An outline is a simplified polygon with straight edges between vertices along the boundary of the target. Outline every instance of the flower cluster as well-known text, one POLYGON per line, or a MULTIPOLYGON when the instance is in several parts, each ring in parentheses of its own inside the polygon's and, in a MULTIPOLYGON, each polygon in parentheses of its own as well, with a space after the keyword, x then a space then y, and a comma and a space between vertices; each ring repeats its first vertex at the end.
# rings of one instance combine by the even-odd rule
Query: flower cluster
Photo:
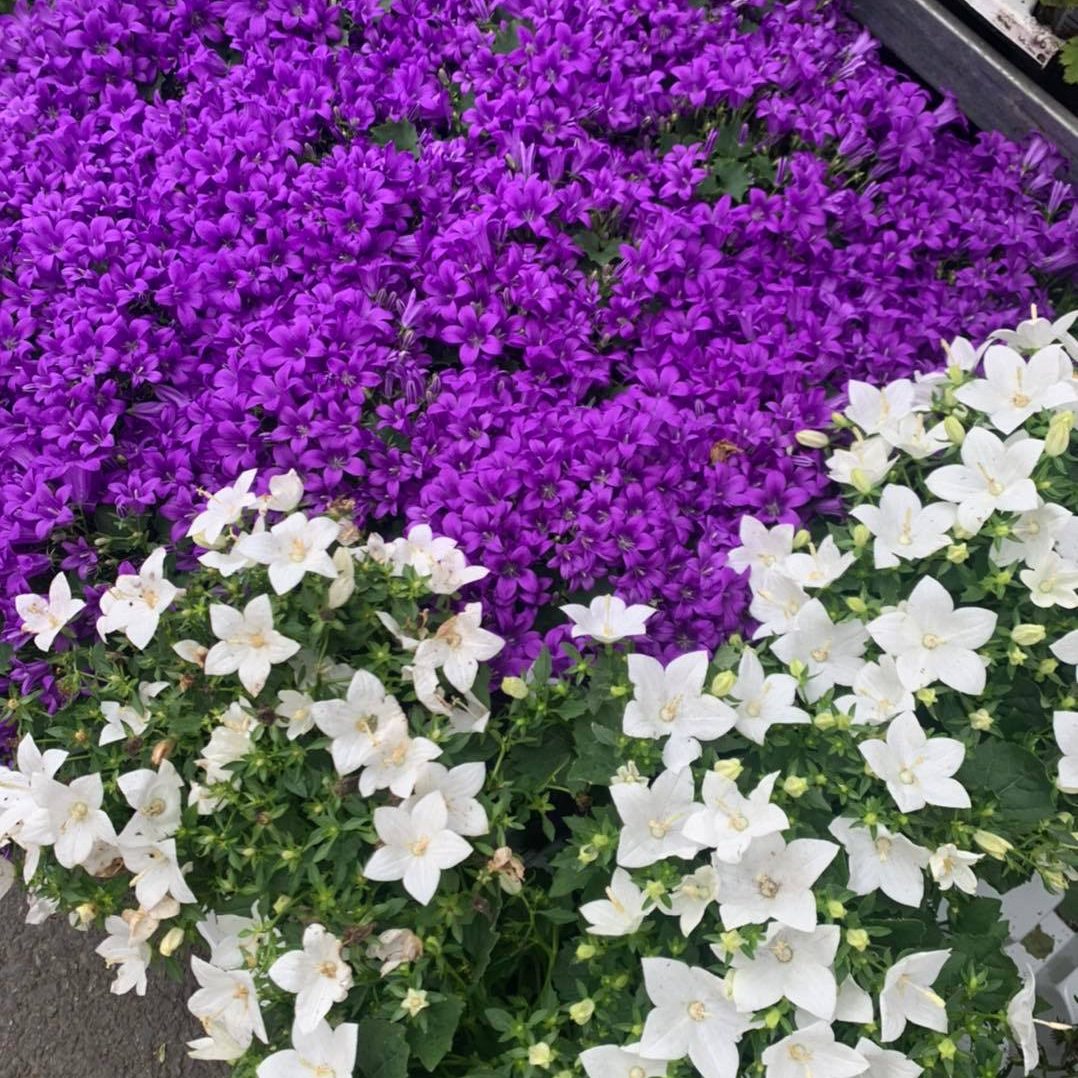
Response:
MULTIPOLYGON (((503 660, 518 667, 563 630, 537 613, 555 597, 601 585, 658 608, 647 646, 662 653, 714 645, 744 624, 747 590, 724 560, 744 513, 795 524, 830 495, 818 459, 794 444, 795 431, 823 423, 846 376, 892 377, 932 363, 939 335, 958 320, 977 333, 1045 296, 1045 281, 1074 273, 1075 200, 1046 144, 1018 147, 991 133, 970 139, 956 110, 884 66, 872 42, 834 4, 620 0, 601 5, 519 0, 493 8, 461 2, 326 2, 20 0, 0 20, 0 166, 9 178, 0 215, 0 492, 0 559, 8 634, 19 628, 11 603, 54 564, 96 586, 113 581, 98 544, 110 509, 130 520, 161 509, 182 535, 202 487, 256 466, 269 475, 301 470, 320 508, 346 498, 355 524, 427 522, 492 571, 476 592, 508 644, 503 660)), ((18 685, 56 695, 46 666, 18 661, 18 685)))

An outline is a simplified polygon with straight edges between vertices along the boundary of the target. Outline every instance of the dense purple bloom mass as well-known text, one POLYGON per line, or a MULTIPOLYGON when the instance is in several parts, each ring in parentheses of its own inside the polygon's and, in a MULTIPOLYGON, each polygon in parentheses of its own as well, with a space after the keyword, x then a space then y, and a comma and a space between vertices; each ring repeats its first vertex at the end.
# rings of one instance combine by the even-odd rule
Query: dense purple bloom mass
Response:
POLYGON ((550 624, 536 614, 553 597, 600 587, 662 608, 650 627, 662 647, 711 647, 745 620, 746 590, 724 561, 741 514, 797 522, 831 497, 816 454, 797 449, 794 432, 823 423, 847 377, 883 381, 939 361, 939 337, 1014 322, 1078 261, 1078 211, 1055 154, 1040 142, 1023 149, 994 134, 969 137, 959 114, 881 63, 875 46, 837 7, 812 0, 507 0, 235 0, 66 0, 20 3, 0 24, 0 574, 9 599, 51 566, 93 582, 92 510, 110 505, 125 515, 160 508, 181 533, 201 495, 249 467, 299 470, 319 499, 354 498, 358 523, 393 530, 406 520, 427 520, 494 572, 479 590, 516 660, 534 653, 550 624))

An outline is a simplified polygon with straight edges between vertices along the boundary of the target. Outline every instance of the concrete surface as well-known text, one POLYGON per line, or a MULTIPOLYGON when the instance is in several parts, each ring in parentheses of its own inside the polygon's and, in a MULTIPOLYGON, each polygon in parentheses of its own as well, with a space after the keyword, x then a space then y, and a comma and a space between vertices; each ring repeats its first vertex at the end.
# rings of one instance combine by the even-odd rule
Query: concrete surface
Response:
POLYGON ((110 994, 112 975, 94 949, 101 935, 74 931, 60 913, 38 926, 24 924, 25 896, 16 888, 0 901, 0 1078, 223 1078, 231 1072, 226 1065, 190 1060, 184 1042, 200 1035, 199 1025, 186 1009, 186 1000, 194 989, 190 984, 178 984, 151 969, 147 996, 110 994))

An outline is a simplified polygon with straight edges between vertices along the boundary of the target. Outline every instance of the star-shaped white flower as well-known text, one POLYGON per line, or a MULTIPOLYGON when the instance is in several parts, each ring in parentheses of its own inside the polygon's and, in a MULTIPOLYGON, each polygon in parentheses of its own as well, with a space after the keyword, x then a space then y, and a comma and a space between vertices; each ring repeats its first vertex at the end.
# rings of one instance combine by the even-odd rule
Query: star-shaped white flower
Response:
POLYGON ((103 640, 110 632, 122 631, 133 646, 140 650, 144 649, 156 633, 162 614, 182 591, 164 577, 165 548, 159 547, 143 562, 138 574, 121 574, 114 585, 102 595, 99 604, 102 616, 97 619, 96 628, 103 640))
POLYGON ((135 837, 134 844, 125 843, 121 848, 125 867, 133 874, 131 882, 139 902, 144 908, 152 908, 168 896, 182 903, 195 903, 197 899, 186 883, 183 872, 178 863, 175 839, 170 838, 148 843, 135 837))
POLYGON ((345 1000, 353 983, 352 969, 342 956, 341 940, 326 931, 322 924, 312 923, 304 931, 301 950, 290 951, 280 956, 269 969, 268 973, 271 980, 286 991, 296 995, 295 1010, 295 1027, 298 1032, 308 1034, 317 1029, 334 1004, 345 1000))
POLYGON ((661 662, 649 656, 634 653, 628 656, 628 676, 634 688, 634 697, 627 703, 623 719, 623 732, 630 737, 649 739, 668 738, 663 751, 663 764, 669 768, 683 768, 701 755, 701 741, 711 741, 725 734, 734 724, 736 716, 730 707, 715 697, 703 693, 709 662, 707 651, 697 651, 679 656, 664 668, 661 662))
POLYGON ((326 1022, 320 1022, 311 1030, 302 1030, 297 1022, 292 1034, 292 1048, 273 1053, 259 1064, 256 1072, 257 1078, 295 1078, 309 1073, 312 1078, 349 1078, 353 1075, 356 1061, 358 1025, 344 1022, 332 1029, 326 1022))
POLYGON ((116 978, 110 985, 110 993, 121 995, 134 990, 138 996, 145 996, 147 988, 147 972, 152 953, 150 945, 144 941, 132 941, 128 924, 121 916, 109 916, 104 925, 108 934, 95 949, 95 953, 104 958, 107 968, 118 967, 116 978))
POLYGON ((1029 589, 1031 602, 1041 608, 1059 607, 1065 609, 1078 608, 1078 565, 1061 557, 1053 551, 1049 551, 1030 568, 1022 570, 1019 574, 1020 579, 1029 589))
POLYGON ((929 859, 929 868, 934 879, 942 891, 948 890, 953 886, 967 894, 975 894, 977 889, 977 878, 971 867, 982 859, 983 855, 960 850, 951 842, 938 846, 929 859))
POLYGON ((750 958, 742 952, 735 953, 730 961, 735 972, 732 979, 734 1002, 740 1012, 754 1012, 770 1007, 784 997, 822 1020, 830 1022, 835 1014, 837 999, 837 985, 833 966, 842 931, 837 925, 821 925, 809 932, 803 932, 772 922, 750 958))
POLYGON ((236 552, 254 562, 267 566, 270 584, 278 595, 288 592, 302 582, 308 572, 331 579, 337 578, 337 570, 327 550, 340 533, 340 524, 325 516, 309 519, 302 513, 294 513, 264 532, 241 536, 234 547, 236 552))
POLYGON ((863 489, 872 489, 883 481, 895 463, 891 454, 891 445, 885 438, 876 436, 854 441, 848 448, 835 450, 826 463, 830 478, 841 485, 850 485, 863 489))
POLYGON ((201 546, 209 547, 215 543, 224 528, 240 520, 244 510, 255 505, 258 498, 249 490, 256 476, 256 470, 252 469, 242 473, 233 486, 226 486, 210 496, 206 506, 193 520, 187 532, 201 546))
POLYGON ((742 795, 734 781, 713 771, 704 774, 702 785, 702 806, 695 807, 684 828, 685 838, 713 850, 716 861, 732 864, 738 862, 753 841, 763 836, 781 832, 790 825, 784 810, 769 801, 779 773, 774 772, 764 777, 747 797, 742 795))
POLYGON ((841 553, 832 536, 827 536, 818 547, 811 546, 808 552, 793 553, 786 560, 783 570, 787 576, 805 589, 816 589, 826 587, 840 578, 855 560, 853 552, 841 553))
POLYGON ((49 650, 55 638, 67 623, 86 606, 84 600, 74 599, 65 575, 61 573, 53 578, 47 599, 35 594, 22 594, 15 598, 16 611, 21 619, 21 632, 33 634, 35 647, 44 652, 49 650))
POLYGON ((901 1036, 908 1022, 943 1033, 949 1029, 945 1001, 930 989, 952 952, 947 949, 914 953, 903 958, 890 967, 885 976, 884 986, 880 993, 881 1041, 890 1042, 901 1036))
MULTIPOLYGON (((489 822, 485 809, 475 797, 482 789, 486 776, 486 765, 481 762, 464 763, 450 769, 437 762, 431 762, 424 765, 419 771, 412 797, 417 800, 429 793, 437 791, 443 796, 447 810, 447 827, 459 835, 467 837, 474 837, 486 834, 489 829, 489 822)), ((404 804, 410 808, 412 800, 404 804)))
POLYGON ((924 507, 915 492, 906 486, 890 484, 883 489, 878 506, 863 504, 852 509, 850 515, 865 525, 875 538, 873 549, 875 568, 892 568, 899 565, 901 560, 917 561, 928 557, 952 542, 948 531, 954 525, 956 512, 954 506, 946 502, 936 502, 924 507))
POLYGON ((361 670, 353 674, 345 698, 319 701, 311 705, 312 716, 319 729, 331 739, 330 750, 338 775, 348 775, 365 765, 373 756, 377 747, 375 731, 383 727, 392 728, 407 720, 395 697, 387 693, 380 680, 368 671, 361 670))
POLYGON ((1030 476, 1043 451, 1044 443, 1040 440, 1016 435, 1005 443, 985 428, 975 427, 967 433, 961 448, 962 464, 947 465, 934 470, 926 478, 926 486, 936 496, 957 506, 956 518, 959 525, 972 534, 978 533, 986 520, 996 511, 1017 512, 1035 509, 1038 503, 1036 488, 1030 476))
POLYGON ((1057 785, 1061 792, 1068 794, 1078 794, 1078 712, 1074 711, 1058 710, 1053 712, 1053 727, 1056 740, 1062 754, 1058 770, 1057 785))
POLYGON ((949 593, 936 579, 925 576, 917 583, 907 600, 896 608, 883 613, 868 624, 868 632, 879 646, 896 660, 897 671, 906 689, 913 692, 939 681, 967 695, 978 695, 983 691, 986 679, 986 662, 975 652, 993 636, 998 615, 986 609, 975 607, 956 608, 949 593))
POLYGON ((793 550, 794 526, 789 524, 779 524, 769 528, 751 516, 742 516, 739 527, 740 546, 731 549, 727 556, 727 564, 738 573, 743 573, 747 570, 751 571, 752 578, 758 578, 771 571, 781 571, 793 550))
POLYGON ((923 1072, 923 1068, 898 1051, 882 1048, 866 1038, 861 1037, 854 1048, 869 1062, 869 1068, 860 1078, 918 1078, 923 1072))
POLYGON ((868 1061, 857 1051, 836 1041, 830 1023, 819 1022, 799 1030, 765 1049, 761 1057, 766 1069, 765 1078, 853 1078, 867 1071, 868 1061))
POLYGON ((200 987, 189 999, 188 1008, 198 1019, 220 1025, 232 1040, 246 1049, 255 1036, 263 1043, 269 1043, 253 978, 246 970, 223 970, 192 955, 192 969, 200 987))
POLYGON ((944 737, 928 738, 913 713, 907 712, 894 719, 888 728, 885 740, 875 739, 860 743, 858 747, 874 774, 885 782, 899 809, 904 812, 916 811, 928 804, 951 808, 968 808, 972 806, 967 791, 953 776, 961 767, 965 754, 965 746, 957 740, 944 737))
POLYGON ((274 629, 272 607, 268 596, 261 595, 248 602, 242 612, 223 604, 213 604, 210 608, 211 627, 219 642, 211 648, 205 659, 204 669, 207 675, 218 676, 237 673, 245 691, 256 697, 264 686, 273 665, 286 661, 301 648, 298 642, 285 637, 274 629))
POLYGON ((278 705, 274 710, 275 714, 286 720, 286 735, 290 741, 306 734, 314 727, 314 718, 312 708, 315 702, 309 694, 289 689, 283 689, 278 692, 278 705))
POLYGON ((585 1050, 578 1058, 588 1078, 659 1078, 666 1075, 668 1067, 667 1061, 654 1060, 646 1058, 637 1052, 638 1044, 622 1047, 611 1045, 602 1045, 585 1050))
POLYGON ((723 869, 720 899, 720 915, 725 928, 730 929, 749 924, 763 924, 772 919, 792 928, 807 932, 815 928, 817 923, 816 903, 811 887, 838 853, 839 845, 816 839, 798 839, 788 844, 777 833, 754 840, 739 862, 723 869))
POLYGON ((150 717, 149 712, 151 703, 161 692, 170 687, 170 683, 165 681, 148 683, 144 681, 138 685, 138 706, 105 700, 100 703, 100 710, 106 721, 99 734, 99 745, 105 745, 124 740, 129 736, 141 736, 149 725, 150 717))
POLYGON ((1057 540, 1062 539, 1070 522, 1075 519, 1070 511, 1056 504, 1040 502, 1037 507, 1021 514, 1009 527, 1009 535, 995 542, 989 552, 989 557, 996 565, 1006 566, 1022 560, 1028 566, 1034 565, 1052 550, 1057 540))
POLYGON ((53 852, 58 862, 66 869, 86 862, 97 842, 115 845, 117 838, 113 825, 102 807, 104 795, 101 774, 94 773, 75 778, 67 785, 50 778, 42 771, 31 777, 31 790, 36 804, 46 812, 47 820, 34 813, 24 825, 23 836, 27 841, 43 845, 53 842, 53 852), (45 833, 37 829, 40 824, 45 833))
POLYGON ((851 694, 835 699, 835 706, 844 712, 850 714, 854 724, 882 725, 904 711, 912 711, 916 705, 914 695, 905 687, 897 669, 896 661, 889 655, 882 655, 878 661, 865 663, 854 679, 851 694))
POLYGON ((709 905, 717 899, 720 883, 719 875, 712 865, 704 865, 691 874, 683 876, 681 881, 669 895, 669 908, 659 907, 662 911, 679 918, 679 929, 686 938, 698 927, 709 905))
POLYGON ((646 635, 646 621, 657 611, 653 608, 640 604, 628 606, 616 595, 594 597, 588 607, 577 604, 569 604, 559 607, 573 622, 571 637, 589 636, 600 643, 613 643, 624 638, 646 635))
POLYGON ((627 868, 645 867, 667 857, 691 858, 698 852, 699 846, 683 834, 685 823, 695 809, 693 777, 690 768, 677 771, 667 770, 661 773, 649 787, 642 784, 617 784, 611 787, 610 793, 622 821, 622 826, 617 854, 617 864, 627 868))
POLYGON ((1022 989, 1008 1002, 1007 1013, 1008 1024, 1012 1034, 1022 1050, 1023 1060, 1023 1074, 1028 1075, 1038 1066, 1040 1053, 1038 1040, 1033 1015, 1036 998, 1036 980, 1032 969, 1028 964, 1022 972, 1022 989))
POLYGON ((1078 666, 1078 629, 1071 631, 1055 642, 1050 645, 1050 652, 1060 661, 1073 666, 1078 666))
POLYGON ((851 379, 847 384, 848 405, 844 410, 845 416, 866 435, 882 435, 889 440, 900 422, 915 411, 917 407, 915 386, 909 379, 897 379, 881 387, 851 379))
POLYGON ((739 1060, 737 1043, 745 1032, 758 1026, 739 1013, 727 995, 722 981, 709 972, 671 959, 654 957, 642 959, 646 991, 655 1008, 647 1016, 640 1044, 641 1054, 647 1058, 675 1060, 688 1056, 692 1064, 703 1078, 736 1078, 739 1060))
POLYGON ((908 906, 919 907, 923 901, 924 887, 923 871, 929 860, 929 851, 913 843, 903 835, 893 833, 881 824, 877 826, 875 839, 867 827, 855 826, 855 821, 844 818, 835 818, 828 829, 845 847, 849 864, 849 889, 856 894, 865 895, 879 889, 895 901, 908 906))
POLYGON ((864 664, 862 657, 868 637, 864 624, 855 618, 833 623, 821 601, 813 598, 798 611, 791 630, 774 641, 770 648, 787 666, 797 660, 807 667, 807 681, 804 688, 806 700, 812 704, 837 684, 850 686, 864 664))
POLYGON ((372 736, 373 748, 359 779, 359 792, 364 797, 369 797, 378 789, 389 789, 396 797, 410 798, 420 772, 426 764, 441 755, 441 748, 430 739, 409 736, 407 723, 403 716, 396 716, 379 722, 372 736))
POLYGON ((442 670, 450 684, 461 693, 468 692, 472 687, 478 672, 478 663, 493 658, 501 651, 505 643, 502 638, 480 627, 482 612, 482 603, 468 603, 462 612, 451 617, 440 625, 433 636, 422 640, 415 651, 415 666, 442 670))
POLYGON ((464 839, 448 828, 448 812, 442 794, 436 791, 423 796, 410 808, 383 806, 374 809, 374 824, 379 838, 384 844, 370 858, 363 871, 369 879, 383 881, 401 880, 406 891, 423 906, 427 905, 435 893, 442 871, 454 867, 469 856, 472 848, 464 839))
POLYGON ((750 585, 752 592, 749 613, 759 624, 753 635, 753 640, 792 630, 798 612, 809 600, 809 595, 801 586, 780 572, 773 570, 756 577, 750 577, 750 585))
POLYGON ((983 377, 970 381, 955 391, 956 400, 987 415, 990 423, 1003 433, 1009 435, 1036 413, 1075 400, 1075 388, 1069 376, 1064 379, 1060 364, 1061 352, 1058 346, 1041 349, 1027 361, 1019 353, 1004 345, 994 345, 987 348, 982 361, 983 377))
POLYGON ((809 723, 810 718, 806 712, 794 705, 798 684, 792 676, 784 674, 765 675, 761 662, 751 649, 745 649, 739 662, 737 679, 729 695, 735 706, 735 728, 744 736, 757 744, 763 744, 767 731, 775 724, 809 723))
POLYGON ((588 932, 594 935, 615 937, 629 935, 637 931, 647 916, 656 906, 633 881, 628 872, 618 867, 613 873, 610 885, 605 890, 607 898, 589 902, 580 907, 580 913, 588 923, 588 932))

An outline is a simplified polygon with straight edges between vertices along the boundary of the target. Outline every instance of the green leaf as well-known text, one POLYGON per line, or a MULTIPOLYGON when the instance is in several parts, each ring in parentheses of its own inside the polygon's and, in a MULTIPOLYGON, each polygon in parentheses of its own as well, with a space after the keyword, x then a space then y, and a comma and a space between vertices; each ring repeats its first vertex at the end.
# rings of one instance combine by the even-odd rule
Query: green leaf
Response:
POLYGON ((507 1032, 511 1027, 513 1023, 513 1019, 512 1015, 502 1009, 494 1008, 489 1008, 483 1011, 489 1025, 499 1032, 507 1032))
POLYGON ((735 202, 740 202, 748 189, 753 185, 752 177, 744 162, 730 160, 720 162, 716 168, 716 175, 721 193, 729 195, 735 202))
POLYGON ((1063 70, 1063 77, 1066 82, 1074 84, 1078 83, 1078 38, 1074 38, 1067 43, 1059 55, 1063 70))
POLYGON ((599 266, 605 266, 619 256, 620 247, 624 241, 619 237, 603 240, 595 231, 586 231, 578 234, 574 237, 578 246, 591 261, 599 266))
POLYGON ((996 798, 999 808, 999 817, 1010 824, 1034 826, 1054 810, 1053 789, 1043 763, 1032 753, 1012 743, 1001 741, 989 741, 978 746, 967 758, 958 776, 967 788, 983 790, 996 798))
POLYGON ((408 1038, 413 1053, 428 1072, 433 1072, 452 1046, 454 1036, 464 1009, 463 1001, 455 997, 449 997, 444 1000, 433 1004, 423 1013, 426 1018, 426 1029, 421 1031, 417 1025, 410 1029, 408 1038))
POLYGON ((403 1029, 400 1025, 380 1019, 366 1018, 359 1022, 357 1063, 360 1073, 367 1078, 407 1078, 410 1049, 403 1029))
POLYGON ((370 137, 378 145, 385 145, 391 142, 401 151, 410 152, 414 156, 418 157, 418 134, 414 125, 409 121, 396 121, 382 124, 370 129, 370 137))

